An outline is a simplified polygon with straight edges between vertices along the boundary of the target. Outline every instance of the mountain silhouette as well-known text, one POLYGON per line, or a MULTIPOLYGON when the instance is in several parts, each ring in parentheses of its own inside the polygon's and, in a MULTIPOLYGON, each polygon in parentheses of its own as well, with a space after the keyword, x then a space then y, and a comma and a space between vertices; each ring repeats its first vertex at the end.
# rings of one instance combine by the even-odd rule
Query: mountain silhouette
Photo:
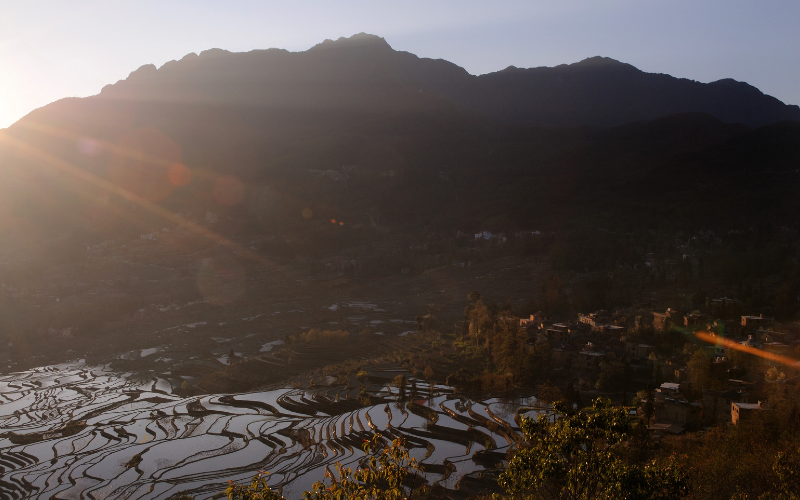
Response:
POLYGON ((157 69, 152 64, 141 67, 124 80, 104 88, 99 98, 257 106, 273 108, 330 109, 411 109, 433 105, 426 96, 433 96, 468 111, 480 113, 501 121, 565 127, 588 126, 608 127, 677 113, 705 112, 726 123, 740 123, 755 127, 786 120, 800 121, 800 108, 785 104, 745 83, 727 79, 706 84, 663 74, 646 73, 630 65, 605 57, 593 57, 574 64, 526 69, 510 67, 498 72, 475 76, 448 61, 419 58, 410 53, 393 50, 382 38, 364 33, 335 41, 327 40, 304 52, 293 53, 276 49, 236 53, 215 49, 188 55, 179 61, 172 61, 157 69))
POLYGON ((158 67, 145 65, 93 97, 64 99, 36 110, 0 134, 0 164, 6 181, 0 185, 0 221, 29 236, 32 249, 56 232, 68 232, 77 245, 122 234, 137 235, 164 223, 153 212, 134 207, 132 195, 170 211, 227 222, 215 229, 231 238, 250 238, 266 234, 281 234, 297 252, 383 238, 384 231, 417 231, 422 227, 505 230, 590 225, 630 230, 638 228, 735 226, 762 221, 793 223, 798 208, 796 167, 800 159, 800 112, 746 84, 728 79, 706 84, 641 71, 629 65, 599 57, 553 68, 509 69, 475 77, 454 64, 393 50, 382 38, 363 34, 325 41, 302 53, 271 49, 237 54, 214 48, 158 67), (300 215, 308 209, 315 224, 334 219, 362 229, 328 241, 300 215), (177 181, 169 172, 181 164, 177 181))

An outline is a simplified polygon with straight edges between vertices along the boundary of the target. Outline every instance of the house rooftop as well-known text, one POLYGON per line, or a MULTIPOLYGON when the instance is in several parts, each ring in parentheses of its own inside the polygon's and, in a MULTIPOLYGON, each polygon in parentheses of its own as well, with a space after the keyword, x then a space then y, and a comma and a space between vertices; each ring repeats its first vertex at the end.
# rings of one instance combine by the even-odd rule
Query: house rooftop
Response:
POLYGON ((657 423, 647 428, 651 431, 668 432, 672 434, 681 434, 686 430, 681 425, 673 423, 672 424, 666 423, 657 423))

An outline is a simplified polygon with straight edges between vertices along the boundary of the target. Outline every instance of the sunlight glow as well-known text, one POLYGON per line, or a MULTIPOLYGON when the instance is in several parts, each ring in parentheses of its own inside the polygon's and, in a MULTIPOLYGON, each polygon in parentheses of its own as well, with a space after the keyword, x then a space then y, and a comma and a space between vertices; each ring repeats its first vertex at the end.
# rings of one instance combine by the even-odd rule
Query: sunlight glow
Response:
POLYGON ((788 366, 797 366, 800 361, 784 356, 739 343, 714 334, 710 332, 698 331, 694 335, 702 341, 754 355, 762 358, 788 366))
MULTIPOLYGON (((259 254, 247 248, 243 247, 212 231, 167 210, 139 195, 57 157, 41 150, 0 130, 0 142, 10 146, 16 154, 31 160, 31 166, 37 167, 46 175, 50 176, 57 173, 66 174, 92 187, 97 188, 106 193, 118 196, 170 222, 183 227, 220 245, 228 248, 237 254, 254 261, 272 267, 272 262, 259 254)), ((160 165, 174 164, 158 158, 152 159, 160 165)), ((126 152, 124 148, 119 151, 126 152)))

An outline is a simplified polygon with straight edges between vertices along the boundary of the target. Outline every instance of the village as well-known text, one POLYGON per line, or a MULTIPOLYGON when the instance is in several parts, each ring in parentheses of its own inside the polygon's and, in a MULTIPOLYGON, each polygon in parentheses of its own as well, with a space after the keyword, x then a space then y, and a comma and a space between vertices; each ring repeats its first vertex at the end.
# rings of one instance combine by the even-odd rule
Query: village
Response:
POLYGON ((527 333, 530 350, 547 352, 552 368, 553 379, 576 381, 576 388, 590 392, 606 392, 625 405, 631 405, 648 425, 648 430, 658 433, 679 434, 703 429, 713 425, 736 424, 756 411, 769 411, 766 401, 775 388, 800 383, 800 361, 795 360, 798 349, 798 324, 778 324, 774 319, 763 315, 742 315, 734 317, 729 313, 739 308, 736 300, 723 298, 706 298, 703 309, 684 311, 668 308, 662 312, 628 311, 622 310, 612 313, 602 310, 587 314, 578 314, 574 321, 549 320, 540 313, 519 320, 520 325, 527 333), (642 387, 634 393, 630 392, 632 386, 642 387), (717 343, 705 342, 709 339, 720 339, 717 343))

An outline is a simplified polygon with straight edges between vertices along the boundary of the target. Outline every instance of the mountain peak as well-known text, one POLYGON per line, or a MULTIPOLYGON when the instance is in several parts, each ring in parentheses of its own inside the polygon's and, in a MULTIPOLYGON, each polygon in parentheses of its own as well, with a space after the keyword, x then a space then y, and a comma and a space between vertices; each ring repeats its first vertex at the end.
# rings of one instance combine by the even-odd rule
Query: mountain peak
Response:
POLYGON ((349 48, 377 48, 392 49, 385 39, 376 35, 369 34, 362 32, 348 37, 341 37, 336 40, 327 39, 311 48, 310 50, 334 49, 349 48))
POLYGON ((636 67, 626 63, 624 63, 612 58, 600 56, 594 56, 582 60, 576 63, 571 64, 568 66, 575 68, 609 69, 620 69, 640 71, 636 67))
POLYGON ((615 59, 597 55, 599 56, 595 56, 586 58, 575 64, 580 65, 627 65, 615 59))

